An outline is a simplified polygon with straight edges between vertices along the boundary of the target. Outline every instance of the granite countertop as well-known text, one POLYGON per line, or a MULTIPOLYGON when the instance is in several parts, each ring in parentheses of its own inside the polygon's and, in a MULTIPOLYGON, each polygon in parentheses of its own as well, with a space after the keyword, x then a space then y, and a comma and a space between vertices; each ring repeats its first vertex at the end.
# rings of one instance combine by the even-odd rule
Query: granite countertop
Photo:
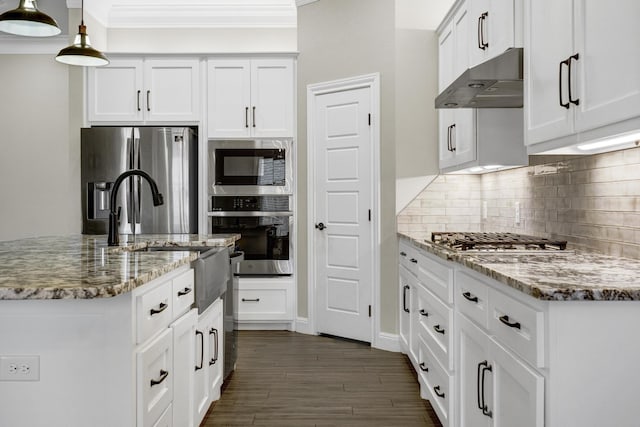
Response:
POLYGON ((640 300, 640 263, 636 260, 583 252, 536 252, 531 254, 487 253, 462 253, 443 248, 422 239, 415 239, 405 233, 398 233, 400 237, 410 240, 413 244, 438 257, 458 263, 494 279, 504 284, 540 300, 568 301, 585 300, 595 301, 632 300, 640 300))
POLYGON ((135 242, 122 236, 120 246, 108 247, 106 236, 95 236, 83 235, 42 237, 0 242, 0 300, 49 299, 85 299, 111 297, 128 292, 197 258, 198 253, 185 251, 132 252, 147 246, 229 246, 241 237, 237 234, 199 235, 138 235, 135 242))

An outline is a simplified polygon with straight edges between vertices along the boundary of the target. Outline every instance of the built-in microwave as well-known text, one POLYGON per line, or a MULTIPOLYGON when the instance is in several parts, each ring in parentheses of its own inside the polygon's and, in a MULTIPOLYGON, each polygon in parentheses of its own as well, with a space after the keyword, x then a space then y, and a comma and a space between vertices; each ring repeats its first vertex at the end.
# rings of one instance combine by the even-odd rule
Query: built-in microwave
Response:
POLYGON ((239 195, 292 194, 292 141, 288 139, 258 139, 254 140, 208 140, 209 195, 239 195))

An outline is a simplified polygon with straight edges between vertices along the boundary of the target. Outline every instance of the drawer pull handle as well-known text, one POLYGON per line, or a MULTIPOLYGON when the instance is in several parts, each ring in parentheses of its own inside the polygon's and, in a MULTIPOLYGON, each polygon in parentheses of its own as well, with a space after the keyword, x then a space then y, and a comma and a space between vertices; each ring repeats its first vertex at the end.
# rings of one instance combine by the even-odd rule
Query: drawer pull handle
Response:
POLYGON ((242 298, 242 302, 259 302, 260 300, 259 298, 251 299, 242 298))
POLYGON ((219 349, 218 330, 215 328, 211 328, 209 332, 209 335, 214 335, 214 356, 209 362, 209 366, 213 365, 217 362, 218 358, 219 349))
POLYGON ((426 372, 430 371, 429 370, 425 363, 423 361, 419 366, 422 371, 426 372))
POLYGON ((430 314, 423 309, 421 309, 420 312, 421 315, 426 317, 430 316, 428 315, 430 314))
POLYGON ((436 395, 440 398, 445 398, 445 393, 440 391, 440 386, 438 385, 439 386, 435 386, 433 389, 436 395))
POLYGON ((509 316, 505 315, 502 316, 498 319, 504 324, 512 328, 521 329, 521 324, 518 322, 510 322, 509 316))
POLYGON ((156 385, 160 384, 168 377, 169 373, 170 372, 161 369, 160 372, 160 377, 158 380, 152 379, 150 381, 150 386, 152 387, 156 385))
POLYGON ((192 292, 192 289, 187 287, 186 287, 181 291, 180 291, 177 293, 178 297, 184 296, 192 292))
POLYGON ((471 292, 464 292, 462 295, 468 300, 475 303, 478 303, 478 298, 470 293, 471 292))
POLYGON ((410 262, 417 264, 418 263, 417 259, 413 258, 412 259, 411 257, 410 262))
POLYGON ((203 332, 196 330, 195 334, 200 336, 201 345, 200 362, 199 366, 195 365, 195 371, 197 371, 203 368, 204 348, 204 336, 203 332))
POLYGON ((408 256, 407 255, 407 253, 402 251, 401 253, 400 251, 400 255, 404 257, 408 256))
POLYGON ((159 307, 158 309, 152 308, 150 311, 150 315, 152 316, 156 314, 158 314, 162 312, 168 308, 168 304, 164 303, 160 303, 159 307))
POLYGON ((436 332, 444 335, 445 333, 445 329, 442 329, 440 325, 438 324, 439 325, 435 325, 433 328, 436 332))

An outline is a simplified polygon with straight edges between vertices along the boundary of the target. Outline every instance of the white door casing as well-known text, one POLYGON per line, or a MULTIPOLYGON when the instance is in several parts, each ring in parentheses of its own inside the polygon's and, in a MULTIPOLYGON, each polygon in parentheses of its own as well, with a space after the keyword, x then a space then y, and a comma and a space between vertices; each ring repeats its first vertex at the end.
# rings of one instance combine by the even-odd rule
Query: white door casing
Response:
POLYGON ((375 347, 379 326, 379 318, 375 316, 379 285, 378 272, 373 267, 379 265, 378 254, 378 145, 379 126, 377 122, 378 74, 340 81, 308 86, 309 198, 309 284, 309 312, 311 331, 371 342, 375 347), (322 230, 313 227, 320 223, 327 227, 322 230))

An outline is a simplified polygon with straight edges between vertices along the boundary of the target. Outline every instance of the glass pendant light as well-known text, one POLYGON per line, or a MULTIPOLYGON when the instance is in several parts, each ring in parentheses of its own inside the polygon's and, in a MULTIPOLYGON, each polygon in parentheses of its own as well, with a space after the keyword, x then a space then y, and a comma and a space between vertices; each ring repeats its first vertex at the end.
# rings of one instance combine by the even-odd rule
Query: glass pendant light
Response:
POLYGON ((101 66, 106 65, 110 62, 105 55, 91 46, 89 37, 86 32, 86 27, 83 20, 83 0, 81 6, 81 22, 78 33, 75 37, 73 44, 61 50, 56 57, 56 61, 70 65, 85 66, 101 66))
POLYGON ((60 34, 61 30, 55 20, 37 9, 36 0, 21 0, 17 9, 10 10, 0 15, 0 31, 17 35, 25 36, 42 37, 52 36, 60 34))

